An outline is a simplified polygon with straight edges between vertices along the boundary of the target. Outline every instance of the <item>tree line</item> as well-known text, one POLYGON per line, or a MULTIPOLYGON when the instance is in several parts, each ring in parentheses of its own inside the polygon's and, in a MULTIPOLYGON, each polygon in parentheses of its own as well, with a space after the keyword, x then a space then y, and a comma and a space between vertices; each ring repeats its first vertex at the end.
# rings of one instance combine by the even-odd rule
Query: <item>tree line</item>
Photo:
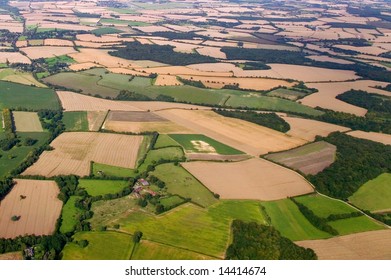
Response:
POLYGON ((272 226, 261 225, 254 222, 247 223, 240 220, 234 220, 232 224, 233 240, 232 244, 228 248, 226 252, 226 259, 231 260, 314 260, 318 258, 312 249, 306 249, 295 244, 289 239, 284 237, 272 226))

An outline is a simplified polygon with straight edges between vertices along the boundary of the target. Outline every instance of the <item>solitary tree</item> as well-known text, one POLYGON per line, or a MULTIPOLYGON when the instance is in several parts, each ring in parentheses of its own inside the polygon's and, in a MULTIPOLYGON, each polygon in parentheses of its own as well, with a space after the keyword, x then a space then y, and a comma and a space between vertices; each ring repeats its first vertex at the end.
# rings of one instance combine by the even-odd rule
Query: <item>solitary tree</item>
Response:
POLYGON ((142 237, 143 233, 141 231, 137 231, 135 232, 134 233, 133 238, 133 242, 135 243, 139 243, 142 237))

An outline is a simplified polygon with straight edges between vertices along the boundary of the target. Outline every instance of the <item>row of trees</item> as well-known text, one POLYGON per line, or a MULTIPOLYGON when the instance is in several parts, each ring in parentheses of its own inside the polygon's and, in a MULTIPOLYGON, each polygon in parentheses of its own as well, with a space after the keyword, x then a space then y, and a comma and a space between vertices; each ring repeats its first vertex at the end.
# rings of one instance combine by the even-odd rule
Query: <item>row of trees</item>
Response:
POLYGON ((0 140, 0 147, 3 151, 7 151, 13 148, 18 142, 18 140, 15 133, 15 128, 11 110, 7 108, 6 108, 2 110, 2 116, 3 124, 0 124, 0 125, 4 125, 5 134, 5 138, 0 140))
POLYGON ((306 249, 295 244, 290 240, 282 236, 275 228, 270 226, 260 225, 254 222, 246 223, 240 220, 234 220, 232 224, 233 237, 233 241, 226 251, 226 259, 233 260, 313 260, 318 258, 312 249, 306 249))
POLYGON ((290 125, 283 119, 274 113, 259 113, 251 111, 239 111, 241 110, 232 111, 219 109, 215 109, 214 112, 226 117, 237 118, 264 126, 268 127, 277 131, 286 132, 290 130, 290 125))

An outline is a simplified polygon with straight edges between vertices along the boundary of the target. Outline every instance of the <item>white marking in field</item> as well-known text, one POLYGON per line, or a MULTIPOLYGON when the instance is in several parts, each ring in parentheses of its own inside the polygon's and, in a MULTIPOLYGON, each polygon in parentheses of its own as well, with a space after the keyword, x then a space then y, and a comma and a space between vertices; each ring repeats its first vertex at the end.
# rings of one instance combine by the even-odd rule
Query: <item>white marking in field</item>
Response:
POLYGON ((191 142, 193 146, 196 150, 200 152, 213 153, 217 153, 215 148, 213 147, 208 143, 204 141, 200 140, 192 140, 191 142))

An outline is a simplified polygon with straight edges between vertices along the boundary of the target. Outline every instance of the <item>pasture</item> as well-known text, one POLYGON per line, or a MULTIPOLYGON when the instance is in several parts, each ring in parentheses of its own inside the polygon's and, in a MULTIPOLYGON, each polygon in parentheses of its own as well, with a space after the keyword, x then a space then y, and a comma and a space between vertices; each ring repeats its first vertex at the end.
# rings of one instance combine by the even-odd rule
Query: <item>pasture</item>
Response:
POLYGON ((49 137, 49 133, 43 132, 18 132, 17 135, 20 139, 23 144, 27 137, 32 139, 39 140, 32 146, 27 146, 23 145, 14 147, 8 151, 1 151, 0 154, 1 155, 0 160, 0 178, 1 178, 10 174, 10 172, 20 165, 27 157, 32 150, 38 148, 46 142, 49 137))
POLYGON ((39 82, 35 79, 31 73, 19 71, 20 70, 8 69, 2 69, 4 70, 0 70, 0 80, 12 82, 26 85, 39 87, 46 88, 47 86, 39 82))
POLYGON ((25 180, 21 179, 15 179, 16 184, 11 191, 2 201, 0 205, 0 211, 2 214, 0 217, 0 238, 14 238, 21 235, 50 235, 54 232, 56 223, 61 211, 62 203, 57 197, 59 193, 59 189, 54 181, 25 180), (10 219, 14 216, 18 216, 20 220, 14 221, 10 219))
POLYGON ((294 241, 300 240, 313 239, 321 239, 330 237, 330 234, 322 231, 314 227, 302 214, 297 207, 292 201, 288 199, 283 200, 268 202, 262 202, 262 204, 265 208, 267 215, 271 218, 271 222, 274 227, 284 236, 294 241))
POLYGON ((320 142, 311 143, 288 151, 266 155, 265 158, 284 165, 296 170, 298 170, 305 174, 310 174, 314 175, 320 172, 332 164, 335 160, 337 149, 335 146, 324 141, 318 141, 320 142))
POLYGON ((50 144, 55 149, 51 151, 45 151, 34 165, 28 168, 23 174, 26 175, 39 175, 49 177, 59 175, 68 175, 72 174, 82 176, 86 176, 90 174, 90 161, 127 168, 135 168, 140 146, 143 140, 143 136, 134 136, 104 133, 84 132, 70 132, 62 134, 50 144))
POLYGON ((107 176, 111 176, 116 177, 125 178, 134 176, 134 170, 130 169, 131 168, 126 168, 115 166, 97 163, 94 162, 92 165, 92 174, 99 177, 103 174, 107 176))
POLYGON ((146 240, 142 240, 139 244, 137 244, 133 253, 131 260, 206 260, 215 259, 215 258, 188 250, 175 247, 159 243, 146 240))
POLYGON ((230 241, 230 225, 233 219, 240 219, 246 221, 254 221, 260 223, 265 223, 264 218, 260 210, 260 206, 259 202, 245 201, 221 201, 206 209, 201 208, 192 204, 186 204, 158 216, 153 215, 143 212, 132 212, 125 218, 123 218, 118 221, 121 226, 121 230, 131 233, 137 230, 143 231, 143 239, 158 242, 199 253, 219 258, 223 257, 227 246, 230 241))
POLYGON ((82 211, 82 210, 76 207, 75 204, 76 201, 82 197, 74 196, 70 196, 68 200, 63 207, 61 217, 62 221, 61 222, 60 232, 63 233, 72 232, 74 229, 78 221, 78 215, 80 215, 82 211))
POLYGON ((0 98, 0 108, 24 108, 30 110, 38 110, 45 109, 56 110, 60 108, 60 104, 54 91, 50 89, 33 87, 4 81, 0 81, 0 87, 2 90, 0 98))
POLYGON ((179 144, 168 135, 166 134, 159 134, 158 138, 154 146, 155 150, 156 149, 167 147, 180 146, 179 144))
POLYGON ((369 181, 363 185, 349 198, 349 202, 360 208, 364 210, 375 211, 387 211, 391 210, 391 173, 384 173, 374 179, 369 181))
POLYGON ((88 131, 89 129, 89 125, 87 116, 87 112, 83 111, 81 112, 64 112, 63 114, 63 118, 62 120, 65 126, 67 132, 68 131, 88 131))
POLYGON ((62 260, 129 260, 134 245, 133 240, 131 235, 122 233, 105 231, 106 232, 78 232, 73 237, 74 241, 67 244, 62 251, 63 256, 62 260), (87 240, 88 244, 85 248, 81 248, 75 241, 87 240))
POLYGON ((385 227, 379 223, 374 221, 366 216, 358 216, 360 217, 355 217, 346 219, 342 219, 330 222, 328 224, 338 231, 339 235, 344 235, 362 232, 377 230, 385 229, 385 227))
POLYGON ((244 154, 240 151, 219 142, 204 135, 198 134, 169 134, 170 137, 183 147, 186 153, 215 153, 223 155, 233 155, 244 154))
POLYGON ((176 166, 170 163, 168 164, 157 165, 156 170, 150 173, 166 183, 167 192, 172 194, 176 194, 182 197, 187 198, 191 198, 191 201, 203 207, 209 206, 218 201, 209 190, 196 179, 193 176, 193 175, 180 166, 176 166))
POLYGON ((15 126, 17 132, 43 132, 43 129, 37 113, 31 112, 23 112, 13 111, 12 113, 13 115, 15 126))
POLYGON ((262 159, 253 158, 248 160, 233 163, 217 162, 186 162, 181 165, 192 174, 210 190, 215 193, 219 194, 222 199, 241 199, 264 200, 274 200, 310 193, 314 191, 310 184, 303 178, 296 173, 275 164, 262 159))
POLYGON ((315 215, 322 218, 326 218, 330 215, 347 214, 352 213, 358 211, 356 209, 341 201, 333 199, 317 194, 311 194, 311 195, 296 197, 295 200, 303 204, 308 208, 313 211, 315 215))
POLYGON ((129 187, 129 183, 127 181, 111 180, 96 180, 84 179, 80 179, 79 182, 79 188, 85 189, 89 195, 94 196, 103 196, 106 194, 113 194, 121 192, 124 188, 129 187))

